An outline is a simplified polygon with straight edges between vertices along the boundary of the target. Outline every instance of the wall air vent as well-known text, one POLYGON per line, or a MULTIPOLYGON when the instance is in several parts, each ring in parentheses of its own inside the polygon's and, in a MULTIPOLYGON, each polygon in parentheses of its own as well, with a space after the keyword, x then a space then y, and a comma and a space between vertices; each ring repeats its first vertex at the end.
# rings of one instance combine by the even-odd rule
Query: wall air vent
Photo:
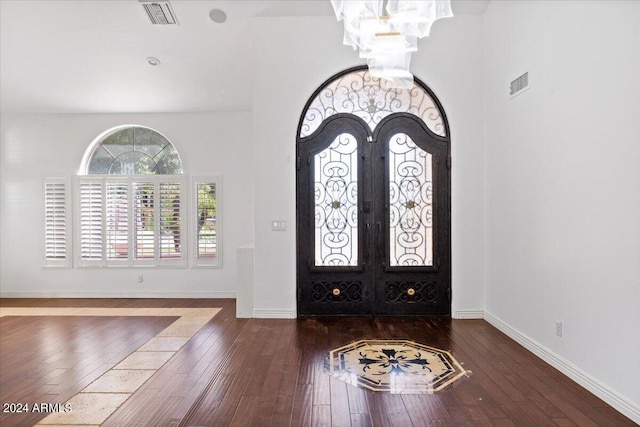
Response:
POLYGON ((518 77, 510 83, 510 93, 511 97, 513 97, 528 89, 529 87, 529 79, 528 72, 525 73, 518 77))
POLYGON ((174 11, 168 1, 155 1, 139 0, 151 21, 152 24, 169 25, 179 25, 174 11))

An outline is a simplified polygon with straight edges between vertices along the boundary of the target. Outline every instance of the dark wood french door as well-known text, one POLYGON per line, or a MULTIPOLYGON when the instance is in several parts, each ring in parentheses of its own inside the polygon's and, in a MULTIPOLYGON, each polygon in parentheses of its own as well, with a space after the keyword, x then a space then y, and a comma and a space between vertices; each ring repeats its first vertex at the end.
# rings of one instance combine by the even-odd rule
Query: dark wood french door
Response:
POLYGON ((312 137, 298 144, 297 199, 297 290, 299 315, 449 315, 451 295, 450 195, 450 161, 448 140, 431 133, 421 120, 410 114, 398 113, 389 116, 377 125, 374 133, 361 118, 346 114, 338 114, 328 119, 312 137))

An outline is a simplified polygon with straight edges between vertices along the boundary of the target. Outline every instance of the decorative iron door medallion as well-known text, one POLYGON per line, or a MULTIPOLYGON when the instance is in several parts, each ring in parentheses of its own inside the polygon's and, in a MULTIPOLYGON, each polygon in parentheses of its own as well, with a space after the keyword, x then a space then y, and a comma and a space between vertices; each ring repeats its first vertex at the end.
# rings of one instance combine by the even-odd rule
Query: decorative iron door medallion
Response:
POLYGON ((300 124, 297 148, 297 265, 298 314, 303 315, 450 315, 451 261, 450 236, 450 186, 448 126, 437 101, 424 86, 416 86, 411 90, 387 88, 382 80, 370 76, 365 70, 356 69, 335 78, 317 93, 307 106, 300 124))
POLYGON ((326 370, 333 376, 352 385, 378 391, 402 394, 434 393, 449 387, 458 381, 470 375, 471 371, 466 371, 450 352, 406 340, 361 340, 330 351, 325 364, 326 370))

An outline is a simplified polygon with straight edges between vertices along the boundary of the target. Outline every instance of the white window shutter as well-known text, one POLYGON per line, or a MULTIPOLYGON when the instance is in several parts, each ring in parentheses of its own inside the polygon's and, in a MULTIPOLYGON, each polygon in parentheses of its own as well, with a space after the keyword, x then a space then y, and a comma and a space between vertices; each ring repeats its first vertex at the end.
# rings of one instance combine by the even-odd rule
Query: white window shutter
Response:
POLYGON ((78 246, 80 250, 80 266, 185 266, 187 257, 184 251, 186 247, 185 225, 186 217, 183 200, 183 178, 179 176, 112 177, 104 176, 80 177, 78 181, 78 215, 79 231, 78 246))
POLYGON ((107 263, 116 265, 121 264, 128 264, 130 256, 129 220, 129 186, 126 180, 107 180, 106 185, 105 203, 106 207, 106 255, 107 263))
POLYGON ((139 265, 154 265, 156 256, 155 234, 157 229, 156 222, 156 192, 153 180, 144 180, 147 182, 141 182, 139 180, 132 184, 133 192, 132 202, 133 204, 133 223, 131 228, 133 232, 134 264, 139 265))
POLYGON ((162 262, 177 262, 183 258, 182 251, 184 236, 183 230, 181 182, 161 182, 159 184, 159 222, 160 220, 159 234, 160 258, 162 262))
POLYGON ((68 182, 67 178, 46 178, 44 184, 45 235, 44 262, 44 267, 71 267, 70 211, 71 212, 69 199, 68 182))
POLYGON ((80 265, 87 266, 104 265, 104 254, 105 250, 104 243, 104 199, 103 193, 104 189, 104 183, 102 179, 80 179, 79 203, 80 239, 80 265))
POLYGON ((222 207, 221 200, 221 180, 219 176, 206 176, 204 177, 194 177, 192 180, 194 211, 192 215, 193 224, 192 228, 195 234, 193 248, 194 253, 193 260, 193 265, 197 267, 221 267, 222 263, 222 243, 221 211, 222 207))

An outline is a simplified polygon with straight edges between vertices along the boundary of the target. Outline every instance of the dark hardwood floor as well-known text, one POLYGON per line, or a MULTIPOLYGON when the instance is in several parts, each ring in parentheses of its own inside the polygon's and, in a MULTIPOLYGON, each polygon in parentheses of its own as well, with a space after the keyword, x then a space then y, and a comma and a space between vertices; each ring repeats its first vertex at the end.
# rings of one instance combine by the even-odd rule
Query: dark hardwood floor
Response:
MULTIPOLYGON (((44 299, 2 299, 0 306, 85 307, 221 307, 222 311, 207 324, 117 410, 103 425, 119 427, 148 426, 470 426, 631 426, 635 424, 482 320, 454 320, 442 318, 308 318, 293 320, 257 319, 236 319, 234 300, 44 299), (348 385, 324 372, 324 359, 329 350, 362 338, 407 339, 450 351, 473 374, 451 388, 433 395, 397 395, 378 393, 348 385)), ((174 319, 170 317, 111 318, 54 316, 50 317, 4 317, 0 319, 0 396, 3 402, 15 402, 25 399, 68 399, 96 375, 114 365, 174 319), (92 340, 88 330, 100 338, 92 340)), ((30 426, 45 416, 19 417, 1 414, 0 425, 30 426)))

